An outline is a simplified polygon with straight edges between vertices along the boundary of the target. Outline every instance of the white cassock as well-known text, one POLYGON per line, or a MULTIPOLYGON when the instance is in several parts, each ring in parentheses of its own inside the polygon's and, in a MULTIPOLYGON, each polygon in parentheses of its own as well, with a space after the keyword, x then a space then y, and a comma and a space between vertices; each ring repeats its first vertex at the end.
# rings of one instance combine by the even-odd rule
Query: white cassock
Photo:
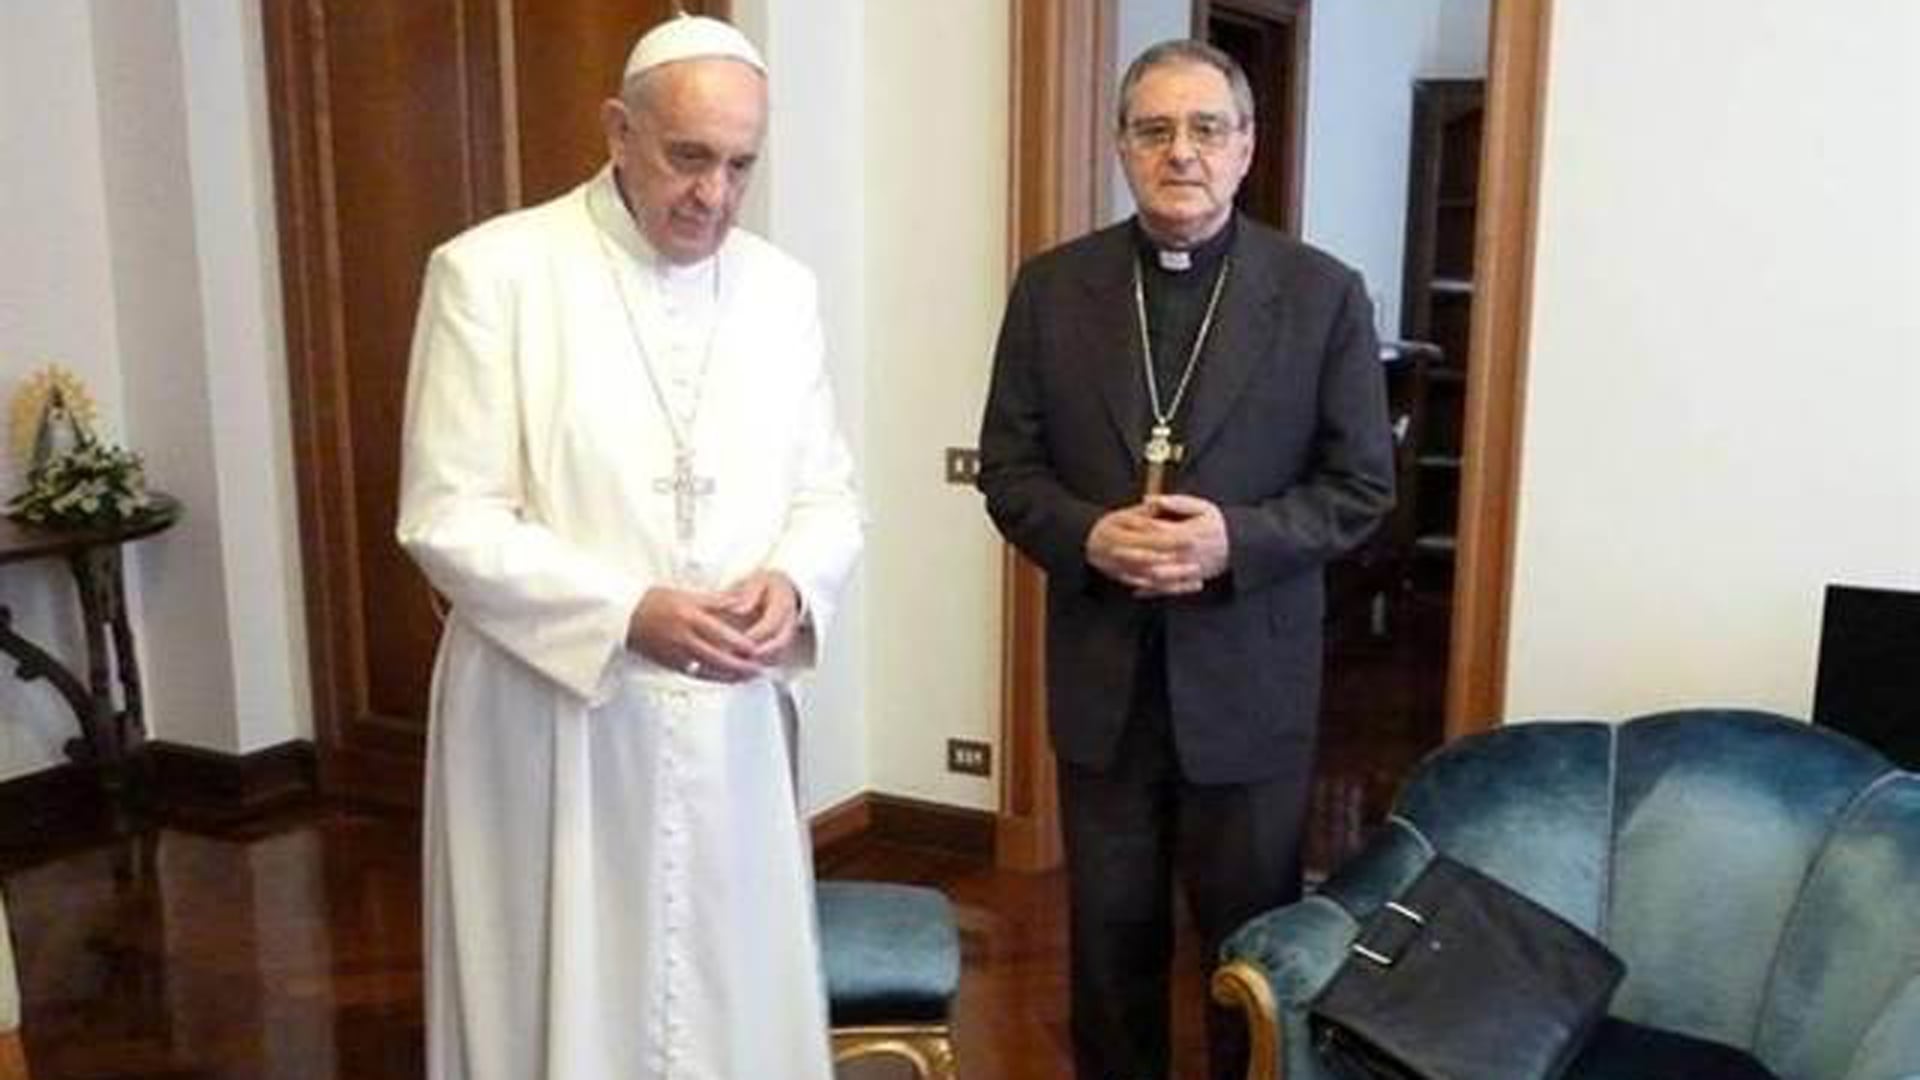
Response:
POLYGON ((691 268, 669 267, 647 248, 606 172, 558 200, 481 224, 435 251, 427 276, 411 362, 398 537, 451 605, 434 673, 425 821, 428 1068, 432 1080, 826 1079, 831 1073, 805 829, 796 808, 778 686, 768 678, 730 687, 695 680, 625 650, 629 616, 652 584, 726 585, 759 568, 780 569, 798 586, 817 642, 862 542, 849 458, 835 427, 812 275, 762 240, 735 228, 716 257, 691 268), (674 493, 675 439, 660 399, 690 424, 694 483, 674 493), (693 511, 691 540, 684 542, 675 499, 693 511), (656 397, 636 334, 661 384, 656 397))

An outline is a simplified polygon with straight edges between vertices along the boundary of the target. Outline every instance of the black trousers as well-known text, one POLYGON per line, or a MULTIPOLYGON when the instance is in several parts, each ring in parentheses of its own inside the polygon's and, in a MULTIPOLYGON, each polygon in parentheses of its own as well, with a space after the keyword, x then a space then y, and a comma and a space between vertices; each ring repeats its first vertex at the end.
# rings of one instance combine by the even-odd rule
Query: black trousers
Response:
MULTIPOLYGON (((1174 747, 1163 639, 1153 630, 1146 634, 1129 721, 1113 766, 1100 771, 1060 762, 1059 786, 1070 896, 1071 1029, 1077 1080, 1161 1080, 1169 1076, 1169 986, 1173 941, 1173 884, 1177 877, 1200 935, 1203 988, 1223 939, 1254 914, 1300 898, 1300 849, 1312 762, 1311 744, 1304 745, 1297 761, 1280 762, 1273 778, 1250 784, 1200 786, 1183 779, 1174 747)), ((1222 1080, 1246 1075, 1247 1038, 1240 1016, 1208 1003, 1209 1075, 1222 1080)))

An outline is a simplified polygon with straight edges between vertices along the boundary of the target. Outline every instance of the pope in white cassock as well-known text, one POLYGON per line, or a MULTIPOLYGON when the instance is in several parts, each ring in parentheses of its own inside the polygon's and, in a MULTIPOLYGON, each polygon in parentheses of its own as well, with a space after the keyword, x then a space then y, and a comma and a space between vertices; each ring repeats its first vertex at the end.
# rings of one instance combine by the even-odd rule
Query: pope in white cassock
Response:
POLYGON ((561 199, 484 223, 439 248, 430 261, 412 355, 398 537, 451 605, 434 675, 425 826, 429 1075, 435 1080, 822 1080, 831 1074, 804 824, 796 808, 785 683, 810 663, 862 541, 849 459, 834 420, 812 275, 764 241, 731 226, 765 130, 764 64, 738 31, 710 19, 677 18, 635 45, 619 98, 601 106, 611 166, 561 199))

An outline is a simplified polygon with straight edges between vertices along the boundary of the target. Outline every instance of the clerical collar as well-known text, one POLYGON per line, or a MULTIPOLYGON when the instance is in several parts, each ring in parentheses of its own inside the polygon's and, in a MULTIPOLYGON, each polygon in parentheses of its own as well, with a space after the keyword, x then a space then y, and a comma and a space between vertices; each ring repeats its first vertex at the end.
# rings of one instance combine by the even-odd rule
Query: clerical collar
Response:
POLYGON ((1209 275, 1231 249, 1237 229, 1237 215, 1231 215, 1220 230, 1197 246, 1189 249, 1168 249, 1162 247, 1146 233, 1136 216, 1133 225, 1133 234, 1144 263, 1148 266, 1171 275, 1184 275, 1197 270, 1209 275))

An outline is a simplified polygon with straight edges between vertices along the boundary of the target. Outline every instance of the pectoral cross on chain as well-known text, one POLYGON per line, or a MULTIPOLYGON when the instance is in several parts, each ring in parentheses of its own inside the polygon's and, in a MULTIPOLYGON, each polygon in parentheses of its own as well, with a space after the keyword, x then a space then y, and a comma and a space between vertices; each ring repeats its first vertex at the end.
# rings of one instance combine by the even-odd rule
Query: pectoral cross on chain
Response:
POLYGON ((1155 424, 1150 430, 1143 454, 1146 467, 1145 474, 1144 496, 1149 497, 1165 494, 1168 466, 1179 464, 1185 447, 1173 441, 1171 425, 1165 424, 1155 424))
POLYGON ((674 499, 676 538, 681 545, 689 544, 694 538, 698 498, 712 495, 715 487, 713 478, 695 475, 692 450, 676 450, 674 470, 671 476, 655 479, 653 487, 657 494, 671 494, 674 499))

